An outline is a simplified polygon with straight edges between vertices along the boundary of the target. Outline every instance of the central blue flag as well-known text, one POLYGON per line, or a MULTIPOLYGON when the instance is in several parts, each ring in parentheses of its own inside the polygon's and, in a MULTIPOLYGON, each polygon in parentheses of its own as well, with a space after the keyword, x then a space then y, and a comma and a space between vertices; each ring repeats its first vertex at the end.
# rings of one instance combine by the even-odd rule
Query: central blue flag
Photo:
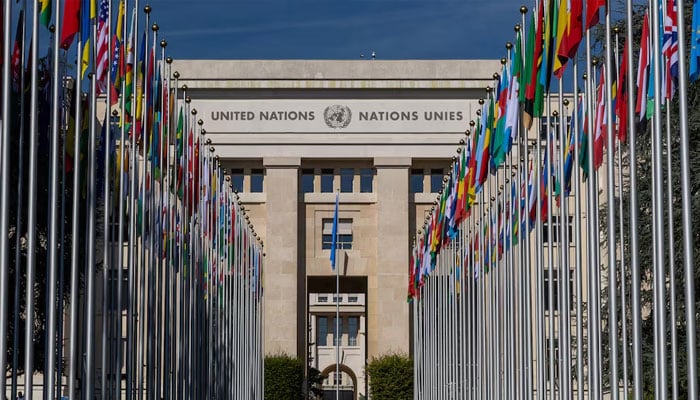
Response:
POLYGON ((340 194, 336 193, 336 199, 334 215, 333 221, 332 232, 332 239, 330 257, 331 265, 333 270, 335 270, 336 258, 337 239, 338 221, 338 215, 339 195, 340 194))

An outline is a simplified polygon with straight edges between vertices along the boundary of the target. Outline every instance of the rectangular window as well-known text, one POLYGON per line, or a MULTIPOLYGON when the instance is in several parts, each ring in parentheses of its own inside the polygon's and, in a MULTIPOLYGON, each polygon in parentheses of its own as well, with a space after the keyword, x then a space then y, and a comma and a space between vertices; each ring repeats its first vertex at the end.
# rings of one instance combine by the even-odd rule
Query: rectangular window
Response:
POLYGON ((333 169, 321 169, 321 193, 333 193, 333 182, 334 174, 333 169))
POLYGON ((357 346, 357 340, 359 324, 359 317, 348 317, 348 346, 357 346))
POLYGON ((350 168, 340 168, 340 191, 344 193, 349 193, 353 192, 354 169, 350 168))
POLYGON ((302 169, 302 173, 301 182, 302 193, 314 193, 314 169, 302 169))
POLYGON ((358 301, 358 296, 349 296, 348 298, 348 302, 351 303, 357 303, 358 301))
POLYGON ((319 296, 318 298, 318 302, 328 302, 328 296, 319 296))
POLYGON ((431 193, 438 193, 442 189, 444 173, 444 169, 431 169, 430 181, 431 187, 431 193))
POLYGON ((237 191, 242 194, 243 190, 244 170, 241 168, 235 168, 231 170, 231 181, 233 188, 234 191, 237 191))
POLYGON ((332 325, 330 330, 331 330, 333 338, 333 346, 337 346, 341 345, 342 335, 338 335, 337 333, 338 331, 337 329, 338 327, 340 332, 343 332, 343 319, 341 318, 338 320, 339 326, 336 326, 336 318, 330 318, 332 325))
MULTIPOLYGON (((556 244, 560 243, 561 229, 560 216, 552 216, 552 243, 556 244)), ((567 239, 569 244, 573 243, 573 216, 569 216, 563 220, 567 221, 565 229, 567 229, 568 238, 567 239)), ((542 233, 543 243, 549 243, 549 238, 548 225, 546 221, 542 225, 542 233)))
MULTIPOLYGON (((336 241, 337 245, 337 249, 344 250, 348 250, 352 249, 353 236, 352 229, 352 219, 340 219, 339 217, 338 224, 337 237, 336 241)), ((323 226, 322 231, 322 249, 327 251, 331 249, 333 239, 332 234, 333 218, 323 219, 322 222, 323 226)))
MULTIPOLYGON (((560 284, 559 280, 560 270, 555 267, 550 271, 545 268, 543 277, 544 279, 543 291, 544 291, 543 295, 545 311, 559 311, 559 306, 558 308, 560 284), (550 285, 553 285, 552 292, 553 298, 550 300, 549 293, 549 289, 550 285), (551 280, 550 277, 550 272, 551 274, 551 280)), ((572 294, 574 287, 574 271, 570 270, 569 273, 569 293, 572 294)), ((570 302, 572 309, 574 306, 574 301, 570 302)))
POLYGON ((264 176, 263 169, 252 169, 250 177, 251 178, 250 185, 250 193, 263 193, 263 186, 264 176))
POLYGON ((317 336, 316 340, 317 346, 327 346, 328 326, 328 317, 317 317, 317 336))
POLYGON ((360 193, 369 193, 373 192, 373 178, 374 176, 373 169, 369 168, 361 168, 360 171, 360 193))
POLYGON ((421 169, 411 169, 410 187, 411 193, 422 193, 424 190, 424 171, 421 169))

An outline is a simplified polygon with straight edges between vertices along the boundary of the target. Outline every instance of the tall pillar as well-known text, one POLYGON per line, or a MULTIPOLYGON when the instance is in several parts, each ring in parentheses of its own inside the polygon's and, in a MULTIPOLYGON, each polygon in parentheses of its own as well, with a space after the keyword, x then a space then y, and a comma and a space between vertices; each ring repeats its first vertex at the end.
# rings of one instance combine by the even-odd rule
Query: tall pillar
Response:
POLYGON ((376 272, 368 277, 368 319, 367 323, 368 345, 368 358, 391 352, 409 353, 409 309, 406 300, 406 287, 409 256, 409 175, 411 164, 411 158, 375 158, 376 175, 377 243, 376 272), (384 247, 383 243, 391 243, 384 247))
POLYGON ((266 257, 264 280, 265 296, 264 314, 265 332, 265 348, 267 354, 285 353, 293 356, 304 356, 299 352, 298 339, 300 328, 304 328, 303 318, 299 324, 299 315, 304 316, 304 312, 300 312, 299 308, 305 309, 303 294, 298 284, 298 187, 300 158, 265 158, 263 162, 266 170, 266 241, 265 245, 266 257))

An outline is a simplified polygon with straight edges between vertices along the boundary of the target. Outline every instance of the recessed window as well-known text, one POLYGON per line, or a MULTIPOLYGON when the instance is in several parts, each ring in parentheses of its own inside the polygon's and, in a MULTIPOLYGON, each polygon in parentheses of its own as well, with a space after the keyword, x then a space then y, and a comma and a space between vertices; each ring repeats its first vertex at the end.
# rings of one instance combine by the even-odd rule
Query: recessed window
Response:
POLYGON ((314 169, 302 169, 301 183, 302 193, 314 193, 314 169))
POLYGON ((373 169, 369 168, 361 168, 360 171, 360 193, 369 193, 373 192, 373 179, 374 175, 373 173, 373 169))
POLYGON ((357 346, 357 340, 359 324, 359 317, 348 317, 348 346, 357 346))
POLYGON ((318 302, 328 302, 328 296, 319 296, 318 298, 318 302))
POLYGON ((250 182, 250 191, 253 193, 263 193, 263 188, 264 174, 262 169, 252 169, 250 177, 251 177, 250 182))
POLYGON ((327 346, 328 326, 328 317, 317 317, 317 336, 316 340, 317 346, 327 346))
MULTIPOLYGON (((543 277, 544 281, 543 290, 543 298, 545 311, 560 311, 558 305, 560 285, 560 270, 554 266, 551 271, 545 268, 543 277), (553 298, 550 299, 549 294, 549 286, 553 284, 552 291, 553 298)), ((573 284, 574 274, 571 270, 569 273, 569 293, 573 293, 573 284)), ((570 302, 572 307, 574 306, 574 302, 570 302)))
POLYGON ((233 188, 234 191, 237 191, 242 194, 243 190, 244 170, 241 168, 235 168, 231 170, 231 181, 233 188))
POLYGON ((430 181, 431 187, 431 193, 438 193, 442 188, 443 181, 444 171, 443 169, 431 169, 430 181))
MULTIPOLYGON (((561 231, 560 216, 552 216, 552 242, 557 244, 561 242, 560 238, 561 234, 560 229, 561 231)), ((570 216, 564 219, 567 221, 566 226, 567 231, 568 235, 568 243, 571 244, 573 243, 573 226, 572 222, 573 218, 574 217, 570 216)), ((542 224, 542 235, 543 243, 549 243, 549 234, 547 221, 545 220, 542 224)))
MULTIPOLYGON (((348 250, 352 249, 353 234, 352 231, 352 219, 339 219, 338 224, 336 244, 336 248, 340 250, 348 250)), ((333 219, 329 218, 322 221, 323 226, 322 231, 322 249, 327 250, 331 249, 333 237, 332 233, 333 219)))
POLYGON ((338 331, 342 332, 343 330, 343 319, 341 318, 337 320, 336 318, 330 318, 331 324, 331 330, 333 338, 333 345, 336 346, 342 345, 341 344, 342 335, 338 335, 337 333, 338 331), (339 326, 336 326, 336 320, 339 324, 339 326))
POLYGON ((423 169, 411 169, 410 187, 411 193, 422 193, 424 190, 424 173, 423 169))
POLYGON ((340 191, 344 193, 350 193, 353 191, 354 169, 350 168, 340 168, 340 191))
POLYGON ((348 298, 348 302, 351 303, 357 303, 358 301, 358 296, 349 296, 348 298))
POLYGON ((333 169, 321 169, 321 193, 329 193, 333 192, 333 182, 334 174, 333 169))

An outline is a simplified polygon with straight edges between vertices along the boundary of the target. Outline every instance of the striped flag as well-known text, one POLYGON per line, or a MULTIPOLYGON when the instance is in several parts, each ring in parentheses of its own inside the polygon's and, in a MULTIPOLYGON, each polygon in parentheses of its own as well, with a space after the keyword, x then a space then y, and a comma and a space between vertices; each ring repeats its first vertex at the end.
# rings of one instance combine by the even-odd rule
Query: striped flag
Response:
POLYGON ((98 92, 101 93, 106 89, 106 77, 110 67, 108 50, 109 44, 109 25, 108 21, 110 13, 108 0, 101 0, 100 2, 97 26, 97 32, 96 53, 95 57, 96 63, 96 75, 98 88, 98 92))
POLYGON ((678 64, 679 60, 678 51, 678 32, 677 9, 675 0, 667 0, 667 11, 664 19, 663 38, 663 42, 662 51, 666 62, 665 71, 663 77, 664 83, 662 87, 662 96, 667 99, 672 99, 675 91, 678 74, 678 64))
POLYGON ((40 21, 43 26, 48 28, 51 22, 52 6, 52 0, 40 0, 40 13, 39 17, 40 21))

